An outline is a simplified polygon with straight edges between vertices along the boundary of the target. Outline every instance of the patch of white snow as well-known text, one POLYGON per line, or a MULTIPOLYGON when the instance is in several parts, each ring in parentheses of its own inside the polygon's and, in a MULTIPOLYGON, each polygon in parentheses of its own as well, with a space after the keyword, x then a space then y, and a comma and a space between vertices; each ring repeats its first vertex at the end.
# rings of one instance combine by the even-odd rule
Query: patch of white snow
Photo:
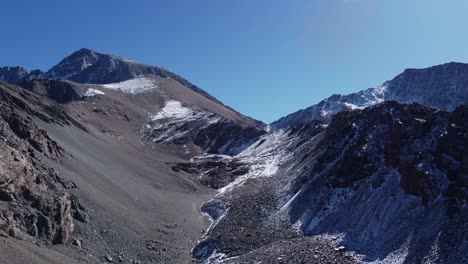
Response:
POLYGON ((98 95, 105 95, 105 93, 101 91, 91 88, 90 88, 86 91, 85 96, 86 97, 92 97, 98 95))
POLYGON ((152 116, 151 121, 155 121, 167 118, 176 119, 181 119, 193 115, 193 111, 189 108, 185 107, 179 102, 174 100, 171 100, 167 102, 163 109, 154 116, 152 116))
POLYGON ((158 91, 158 82, 155 80, 150 78, 144 77, 138 77, 136 78, 117 83, 103 85, 103 87, 108 89, 119 90, 125 93, 134 94, 142 93, 148 91, 154 90, 158 91))

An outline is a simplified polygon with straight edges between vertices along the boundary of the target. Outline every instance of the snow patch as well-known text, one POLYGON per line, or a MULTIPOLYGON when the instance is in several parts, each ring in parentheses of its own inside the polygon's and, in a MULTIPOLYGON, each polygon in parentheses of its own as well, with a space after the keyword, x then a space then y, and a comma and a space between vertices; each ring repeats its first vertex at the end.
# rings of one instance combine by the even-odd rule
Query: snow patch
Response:
POLYGON ((147 137, 152 139, 156 143, 170 143, 177 139, 180 139, 184 137, 188 134, 195 131, 191 128, 186 129, 188 124, 192 124, 198 130, 205 128, 211 124, 221 121, 220 117, 211 113, 201 109, 191 108, 182 105, 182 103, 174 100, 168 100, 165 105, 158 113, 154 115, 150 113, 143 132, 147 137))
POLYGON ((152 121, 155 121, 167 118, 177 119, 181 119, 192 116, 194 112, 189 108, 185 107, 179 102, 174 100, 171 100, 167 102, 164 108, 156 115, 151 118, 152 121))
POLYGON ((101 85, 103 87, 108 89, 119 90, 125 93, 132 94, 137 94, 153 90, 158 91, 159 86, 158 82, 154 79, 143 77, 140 77, 117 83, 101 85))
POLYGON ((91 97, 99 95, 105 95, 105 93, 101 91, 91 88, 90 88, 86 91, 85 96, 86 97, 91 97))
POLYGON ((279 169, 280 161, 287 155, 279 150, 287 141, 287 135, 282 129, 265 135, 258 139, 257 143, 253 144, 235 157, 246 163, 251 164, 250 171, 246 174, 237 178, 228 185, 218 190, 217 196, 221 196, 237 187, 242 185, 249 179, 260 177, 271 177, 275 175, 279 169))

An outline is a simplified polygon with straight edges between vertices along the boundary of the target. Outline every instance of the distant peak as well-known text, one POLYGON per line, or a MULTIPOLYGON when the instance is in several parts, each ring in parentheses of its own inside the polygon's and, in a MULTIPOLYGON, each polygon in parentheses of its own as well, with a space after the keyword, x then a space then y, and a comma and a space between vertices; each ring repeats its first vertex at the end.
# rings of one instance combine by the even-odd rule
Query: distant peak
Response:
POLYGON ((73 53, 97 53, 97 52, 88 48, 82 48, 80 49, 73 53))
POLYGON ((26 69, 24 67, 20 66, 2 66, 4 67, 0 67, 1 69, 5 70, 9 70, 9 71, 13 70, 17 70, 26 71, 26 69))
POLYGON ((86 48, 82 48, 74 52, 66 58, 87 57, 97 57, 103 54, 96 52, 93 50, 86 48))

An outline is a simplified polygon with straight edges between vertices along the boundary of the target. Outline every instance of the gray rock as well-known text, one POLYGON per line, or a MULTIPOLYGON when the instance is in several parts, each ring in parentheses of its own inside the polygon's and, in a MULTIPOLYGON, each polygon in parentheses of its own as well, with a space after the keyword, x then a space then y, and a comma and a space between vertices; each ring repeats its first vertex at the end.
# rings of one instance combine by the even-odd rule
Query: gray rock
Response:
POLYGON ((113 262, 113 260, 112 256, 108 255, 106 255, 105 258, 106 261, 109 262, 113 262))
POLYGON ((74 245, 75 245, 80 248, 82 247, 82 243, 81 240, 77 239, 74 239, 72 243, 74 245))

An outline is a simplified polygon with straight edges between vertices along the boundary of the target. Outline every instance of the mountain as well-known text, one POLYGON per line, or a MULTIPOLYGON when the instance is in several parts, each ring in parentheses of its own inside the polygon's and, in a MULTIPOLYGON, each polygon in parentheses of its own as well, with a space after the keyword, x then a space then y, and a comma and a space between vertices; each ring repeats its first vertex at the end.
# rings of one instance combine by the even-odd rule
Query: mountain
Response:
POLYGON ((280 123, 267 131, 265 125, 226 106, 207 93, 181 77, 162 68, 140 64, 117 56, 81 49, 64 59, 46 73, 16 68, 8 83, 0 81, 0 255, 1 263, 221 263, 461 263, 467 262, 468 146, 465 65, 453 63, 421 70, 409 70, 382 86, 346 96, 334 95, 311 110, 315 118, 302 114, 280 123))
MULTIPOLYGON (((192 258, 190 252, 203 229, 207 228, 206 221, 199 213, 198 209, 214 191, 199 184, 196 176, 179 174, 172 170, 173 163, 188 162, 192 157, 206 153, 235 154, 246 148, 265 132, 262 123, 245 116, 224 105, 202 90, 175 75, 161 70, 161 74, 150 74, 127 78, 114 71, 115 82, 101 84, 81 83, 63 78, 53 78, 47 73, 41 78, 27 78, 15 79, 16 85, 0 82, 0 90, 2 111, 1 154, 4 158, 0 164, 0 236, 3 241, 0 245, 0 263, 101 263, 110 259, 136 263, 188 263, 192 258)), ((102 55, 89 50, 77 54, 93 60, 86 54, 94 54, 104 60, 126 61, 111 55, 102 55)), ((69 62, 70 74, 62 73, 72 80, 77 68, 71 65, 80 61, 64 59, 69 62)), ((102 69, 95 65, 93 69, 98 73, 102 69)))
POLYGON ((454 110, 459 104, 468 104, 468 64, 458 63, 449 63, 422 69, 408 69, 393 79, 384 83, 383 85, 347 95, 334 95, 310 107, 296 112, 281 118, 271 124, 272 129, 277 129, 284 128, 313 120, 318 120, 329 122, 332 115, 343 110, 347 110, 360 109, 386 101, 397 101, 401 103, 411 103, 415 102, 427 106, 450 111, 454 110))
POLYGON ((69 80, 79 83, 84 83, 105 84, 116 83, 134 78, 139 76, 150 75, 162 78, 170 78, 216 102, 221 103, 215 98, 200 88, 181 77, 161 67, 152 66, 143 64, 118 56, 99 53, 89 49, 83 48, 62 59, 58 64, 54 66, 45 73, 39 70, 28 71, 22 67, 0 67, 0 79, 10 83, 18 83, 18 82, 41 78, 69 80))
POLYGON ((134 78, 139 76, 148 75, 156 76, 162 78, 171 78, 183 85, 219 103, 219 101, 198 87, 179 76, 163 68, 143 64, 114 55, 102 54, 89 49, 83 48, 73 53, 51 68, 46 74, 49 78, 69 80, 80 83, 86 83, 103 84, 116 83, 134 78))
POLYGON ((89 102, 99 101, 101 103, 92 105, 92 111, 100 115, 100 118, 118 118, 123 115, 138 128, 146 142, 162 144, 173 144, 182 146, 187 153, 209 153, 236 154, 248 146, 248 142, 252 143, 259 136, 264 133, 263 125, 217 102, 210 99, 170 78, 163 78, 156 76, 144 76, 114 84, 96 85, 84 85, 87 90, 82 92, 89 102))
POLYGON ((25 68, 18 66, 14 67, 10 67, 6 66, 8 67, 0 67, 0 80, 3 80, 10 83, 15 83, 20 80, 23 79, 29 75, 29 74, 25 68))
POLYGON ((24 68, 19 66, 13 67, 5 66, 7 67, 0 67, 0 80, 2 80, 11 83, 16 83, 22 81, 40 78, 44 78, 46 74, 39 70, 34 70, 30 72, 29 72, 24 68))
MULTIPOLYGON (((11 73, 16 73, 16 78, 11 77, 5 80, 18 85, 28 90, 47 97, 59 103, 66 103, 86 98, 87 91, 100 91, 102 95, 107 93, 102 90, 119 90, 131 98, 131 104, 140 111, 144 110, 144 114, 139 113, 140 123, 136 127, 141 127, 143 115, 154 114, 154 118, 146 116, 146 124, 144 130, 144 137, 149 141, 194 145, 209 153, 238 153, 246 146, 246 142, 250 142, 263 133, 264 124, 245 116, 226 106, 214 97, 181 77, 163 68, 141 64, 115 55, 104 54, 88 49, 83 48, 66 57, 45 73, 34 71, 29 73, 22 67, 11 68, 7 67, 11 73), (179 115, 179 120, 168 120, 168 118, 160 118, 155 114, 162 109, 166 111, 181 111, 190 116, 184 117, 179 115), (165 126, 173 130, 161 133, 161 123, 169 121, 165 126), (183 132, 170 137, 162 135, 182 130, 177 126, 182 126, 183 132), (189 132, 186 127, 190 126, 189 132)), ((113 102, 106 102, 106 106, 113 105, 113 102)), ((168 113, 169 117, 174 117, 173 113, 168 113)))

